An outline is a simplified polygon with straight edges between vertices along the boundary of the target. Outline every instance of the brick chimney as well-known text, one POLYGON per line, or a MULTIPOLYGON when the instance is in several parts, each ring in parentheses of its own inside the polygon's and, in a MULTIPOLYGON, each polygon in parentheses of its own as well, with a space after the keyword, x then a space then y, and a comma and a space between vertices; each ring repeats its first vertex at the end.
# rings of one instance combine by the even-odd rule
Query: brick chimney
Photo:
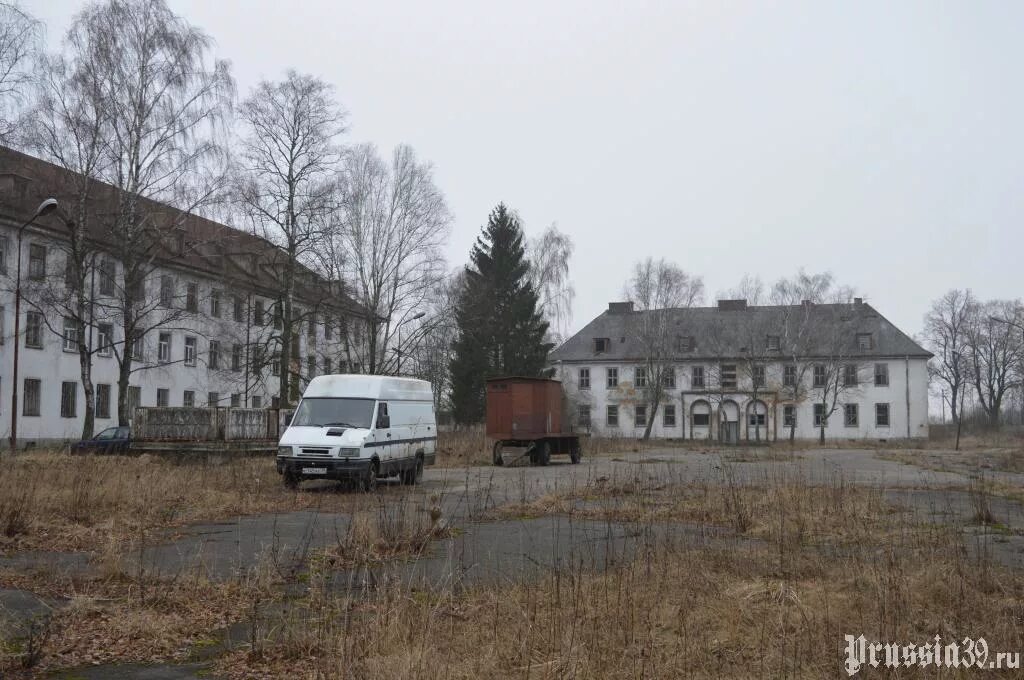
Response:
POLYGON ((609 302, 608 307, 608 314, 622 314, 634 312, 634 303, 630 301, 625 302, 609 302))

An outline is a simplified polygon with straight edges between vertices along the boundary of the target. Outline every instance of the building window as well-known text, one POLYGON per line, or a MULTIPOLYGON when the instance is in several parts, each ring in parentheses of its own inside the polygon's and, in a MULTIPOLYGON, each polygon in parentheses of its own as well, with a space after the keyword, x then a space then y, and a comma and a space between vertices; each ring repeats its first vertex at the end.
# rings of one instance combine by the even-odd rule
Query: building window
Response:
POLYGON ((278 330, 282 330, 283 326, 282 308, 282 304, 279 300, 273 307, 273 323, 274 329, 278 330))
POLYGON ((271 408, 274 409, 279 409, 280 407, 280 400, 279 396, 272 396, 271 399, 271 408))
POLYGON ((174 290, 174 283, 173 278, 169 275, 162 275, 160 282, 160 305, 165 308, 170 308, 173 306, 174 290))
POLYGON ((873 335, 870 333, 858 333, 856 337, 858 349, 863 350, 872 350, 874 345, 873 340, 873 335))
POLYGON ((231 370, 237 372, 242 370, 242 346, 239 344, 233 344, 232 349, 231 370))
POLYGON ((582 404, 578 406, 577 419, 579 427, 589 429, 591 425, 591 409, 590 405, 582 404))
POLYGON ((817 363, 813 368, 813 380, 812 384, 814 388, 824 388, 826 384, 826 366, 817 363))
POLYGON ((737 384, 736 379, 736 364, 720 364, 720 386, 724 389, 735 389, 737 384))
POLYGON ((213 318, 221 318, 221 291, 217 290, 212 290, 210 300, 210 313, 213 318))
POLYGON ((219 363, 220 345, 218 340, 211 340, 209 346, 208 359, 207 363, 210 370, 219 370, 219 363))
POLYGON ((316 375, 316 361, 314 355, 310 354, 307 358, 307 374, 310 379, 316 375))
POLYGON ((77 382, 62 382, 61 397, 61 418, 75 418, 77 415, 77 382))
POLYGON ((262 396, 258 395, 254 395, 251 399, 251 408, 262 408, 262 396))
POLYGON ((186 283, 186 311, 195 313, 198 312, 198 283, 186 283))
POLYGON ((308 334, 309 338, 316 338, 316 314, 311 312, 310 316, 308 320, 308 334))
POLYGON ((133 417, 137 408, 141 406, 141 386, 128 386, 128 406, 130 415, 133 417))
POLYGON ((603 353, 608 351, 610 344, 610 339, 606 338, 594 338, 594 349, 595 353, 603 353))
POLYGON ((97 384, 95 396, 95 417, 98 419, 109 419, 111 411, 111 386, 108 384, 97 384))
POLYGON ((41 313, 29 311, 26 315, 25 347, 33 348, 43 348, 42 335, 42 330, 43 322, 41 313))
POLYGON ((131 354, 132 359, 138 361, 143 361, 145 353, 145 343, 143 335, 139 335, 132 343, 131 354))
POLYGON ((78 326, 75 320, 69 317, 65 317, 63 323, 63 352, 77 352, 79 347, 79 337, 78 326))
POLYGON ((752 380, 754 388, 764 388, 766 384, 766 380, 765 365, 754 365, 752 368, 752 380))
POLYGON ((281 372, 281 358, 279 353, 274 353, 272 357, 271 366, 273 376, 280 376, 281 372))
POLYGON ((753 410, 748 415, 748 422, 750 426, 755 427, 761 426, 765 426, 766 422, 766 414, 753 410))
POLYGON ((5 325, 5 307, 2 305, 0 305, 0 345, 4 345, 5 325))
POLYGON ((183 390, 183 407, 195 407, 195 392, 192 390, 183 390))
POLYGON ((849 427, 857 427, 859 424, 859 415, 858 404, 854 403, 844 404, 844 426, 849 427))
POLYGON ((636 387, 643 388, 647 387, 648 383, 648 375, 646 367, 635 367, 635 378, 634 383, 636 387))
POLYGON ((98 331, 97 346, 97 353, 101 356, 107 357, 111 356, 113 347, 113 328, 112 324, 106 323, 102 323, 97 326, 98 331))
POLYGON ((258 326, 264 324, 264 304, 262 300, 256 299, 253 304, 253 324, 258 326))
POLYGON ((579 371, 579 379, 578 383, 581 390, 590 390, 590 368, 580 368, 579 371))
POLYGON ((104 257, 101 261, 99 269, 99 291, 101 295, 112 296, 115 294, 115 278, 116 267, 114 262, 109 258, 104 257))
POLYGON ((875 403, 875 415, 876 427, 890 427, 890 405, 887 403, 875 403))
POLYGON ((874 382, 875 386, 889 386, 889 372, 887 363, 879 363, 875 364, 874 373, 874 382))
POLYGON ((783 405, 783 426, 789 428, 795 427, 796 423, 796 409, 795 405, 783 405))
POLYGON ((184 362, 186 366, 196 366, 197 348, 197 340, 195 336, 185 336, 184 353, 184 362))
POLYGON ((859 382, 858 367, 854 364, 848 364, 844 366, 844 386, 849 387, 853 387, 857 386, 859 382))
POLYGON ((694 389, 703 389, 705 386, 705 372, 703 366, 693 366, 691 376, 691 387, 694 389))
POLYGON ((163 388, 157 388, 157 407, 167 407, 169 404, 169 389, 163 388))
POLYGON ((64 286, 70 290, 80 290, 80 281, 76 274, 77 274, 76 267, 74 266, 74 262, 71 256, 67 255, 65 258, 64 275, 64 286))
POLYGON ((665 368, 662 377, 662 384, 665 389, 676 389, 676 376, 674 368, 665 368))
POLYGON ((666 404, 663 408, 663 426, 666 428, 676 428, 676 410, 674 404, 666 404))
POLYGON ((208 392, 207 403, 208 407, 217 407, 220 399, 219 396, 219 392, 212 391, 208 392))
POLYGON ((243 300, 241 297, 236 295, 232 297, 233 305, 233 319, 237 322, 245 322, 245 316, 243 300))
POLYGON ((647 423, 647 406, 643 404, 639 404, 634 406, 634 419, 636 427, 646 427, 647 423))
POLYGON ((232 408, 239 408, 241 405, 241 395, 238 393, 232 393, 230 399, 230 403, 232 408))
POLYGON ((171 334, 164 332, 159 334, 158 343, 158 363, 169 363, 171 355, 171 334))
POLYGON ((29 266, 28 277, 32 280, 44 280, 46 273, 46 258, 47 250, 45 246, 37 244, 30 244, 29 251, 29 266))
POLYGON ((693 336, 677 336, 675 342, 676 351, 680 353, 691 352, 695 349, 695 344, 693 336))
POLYGON ((791 363, 784 366, 783 381, 783 387, 795 387, 797 384, 797 367, 791 363))
POLYGON ((819 403, 814 405, 813 409, 814 413, 814 427, 821 427, 823 424, 827 427, 827 419, 825 416, 825 406, 819 403))
POLYGON ((618 427, 619 423, 618 416, 619 418, 619 409, 618 405, 608 405, 606 408, 606 425, 609 427, 618 427))
POLYGON ((766 346, 768 351, 780 351, 780 337, 777 335, 768 335, 766 339, 766 346))
POLYGON ((705 427, 710 425, 710 412, 694 412, 692 418, 693 416, 693 425, 696 427, 705 427))
POLYGON ((618 384, 618 368, 607 368, 606 371, 606 388, 611 389, 617 388, 618 384))
POLYGON ((328 340, 332 339, 332 334, 333 322, 330 317, 325 315, 323 326, 324 330, 324 337, 328 340))
POLYGON ((324 374, 328 375, 332 373, 332 360, 328 357, 324 357, 323 362, 324 370, 324 374))
POLYGON ((9 242, 7 236, 0 236, 0 274, 8 274, 7 264, 9 248, 9 242))
POLYGON ((41 379, 25 378, 23 385, 23 416, 31 416, 35 417, 40 416, 41 390, 41 379))

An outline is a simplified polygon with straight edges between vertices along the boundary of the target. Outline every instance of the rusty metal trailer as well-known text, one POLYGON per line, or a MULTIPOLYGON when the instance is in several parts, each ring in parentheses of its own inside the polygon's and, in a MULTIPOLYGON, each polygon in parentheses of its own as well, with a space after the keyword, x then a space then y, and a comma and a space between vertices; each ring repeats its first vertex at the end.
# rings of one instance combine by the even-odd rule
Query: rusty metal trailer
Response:
POLYGON ((506 377, 487 379, 486 384, 486 435, 494 441, 492 459, 495 465, 503 465, 505 461, 503 454, 504 448, 523 448, 533 465, 547 465, 554 454, 568 455, 573 464, 580 462, 582 449, 580 433, 574 432, 568 417, 565 395, 559 381, 543 378, 506 377))

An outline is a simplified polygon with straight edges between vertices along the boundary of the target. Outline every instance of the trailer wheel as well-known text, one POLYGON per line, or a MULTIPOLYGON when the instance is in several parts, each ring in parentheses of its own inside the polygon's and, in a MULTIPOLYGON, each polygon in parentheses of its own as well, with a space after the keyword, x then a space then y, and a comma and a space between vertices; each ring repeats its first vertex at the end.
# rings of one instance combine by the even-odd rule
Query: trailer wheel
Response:
POLYGON ((502 451, 503 447, 502 442, 498 441, 494 445, 492 453, 492 461, 495 466, 503 466, 503 460, 502 451))
POLYGON ((537 465, 542 466, 546 466, 549 464, 551 455, 551 445, 547 440, 543 440, 538 445, 535 460, 537 465))
POLYGON ((581 459, 581 447, 579 442, 580 441, 576 440, 571 442, 569 448, 569 452, 570 460, 572 464, 578 464, 581 459))

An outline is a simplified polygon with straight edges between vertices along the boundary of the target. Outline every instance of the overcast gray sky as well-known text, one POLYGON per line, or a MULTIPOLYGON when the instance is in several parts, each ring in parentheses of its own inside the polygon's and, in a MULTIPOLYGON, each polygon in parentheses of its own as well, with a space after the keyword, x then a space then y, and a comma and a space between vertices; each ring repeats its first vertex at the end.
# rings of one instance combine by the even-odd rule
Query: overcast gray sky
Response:
MULTIPOLYGON (((578 329, 618 297, 633 262, 648 255, 663 256, 704 277, 711 296, 751 272, 769 281, 805 266, 810 271, 831 270, 841 282, 856 285, 879 310, 909 333, 917 333, 930 300, 952 287, 971 287, 981 297, 1018 297, 1021 293, 1024 92, 1019 83, 1024 54, 1024 3, 1012 2, 611 2, 588 0, 533 2, 337 2, 326 0, 169 0, 170 6, 215 37, 219 56, 230 58, 242 97, 259 78, 278 78, 288 66, 320 76, 336 85, 338 97, 351 113, 350 141, 374 141, 384 150, 405 141, 433 163, 456 218, 448 252, 450 265, 462 264, 491 207, 502 200, 519 212, 530 235, 555 221, 577 244, 571 267, 577 293, 572 329, 578 329)), ((49 44, 56 46, 81 0, 24 0, 25 7, 47 23, 49 44)))

